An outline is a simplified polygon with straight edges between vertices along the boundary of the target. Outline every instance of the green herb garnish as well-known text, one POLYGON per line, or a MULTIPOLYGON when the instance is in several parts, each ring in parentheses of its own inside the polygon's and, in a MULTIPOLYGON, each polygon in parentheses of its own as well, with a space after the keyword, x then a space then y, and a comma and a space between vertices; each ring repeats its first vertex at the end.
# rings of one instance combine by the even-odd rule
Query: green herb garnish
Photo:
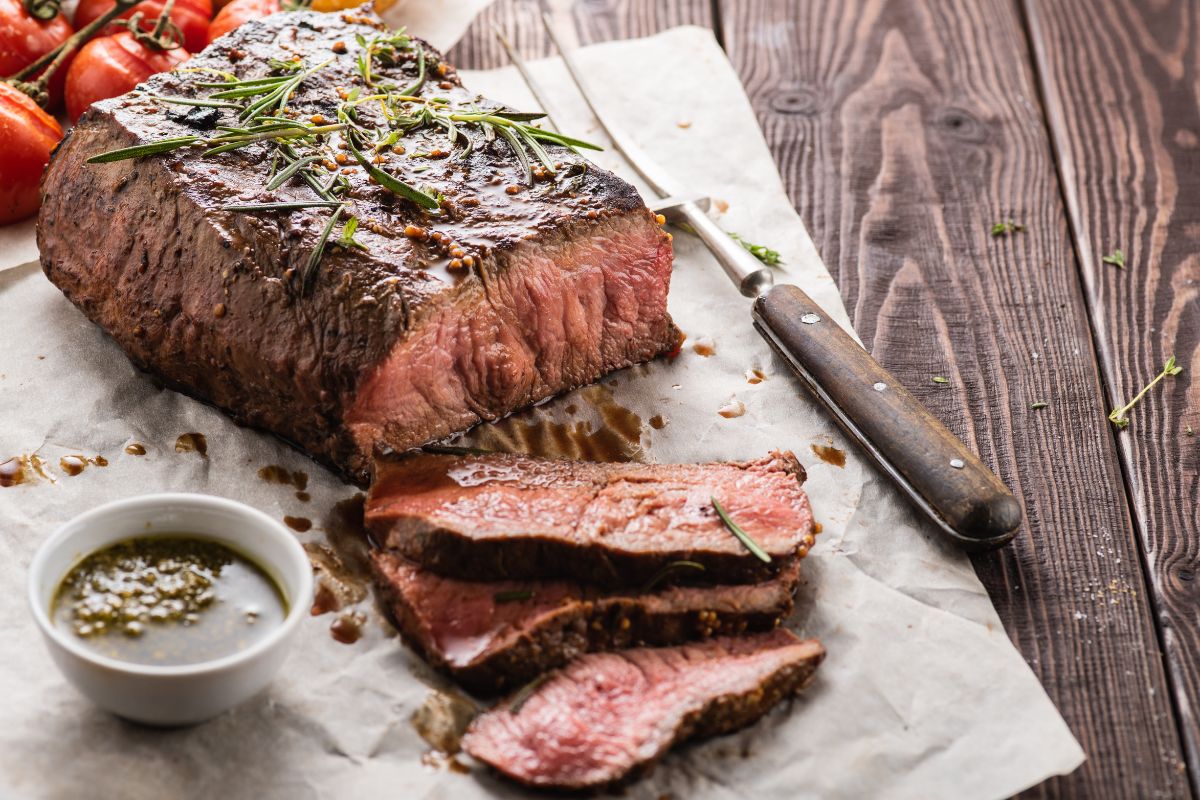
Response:
POLYGON ((1152 380, 1128 403, 1124 406, 1111 412, 1108 418, 1113 424, 1122 429, 1128 426, 1129 422, 1127 412, 1133 407, 1158 383, 1165 377, 1177 375, 1182 371, 1182 367, 1176 366, 1176 359, 1173 354, 1167 361, 1162 371, 1152 380))
POLYGON ((1110 254, 1102 257, 1102 262, 1119 268, 1124 269, 1126 265, 1125 256, 1121 249, 1116 249, 1110 254))
POLYGON ((509 706, 508 711, 511 715, 516 716, 535 691, 557 674, 557 671, 541 674, 523 686, 514 696, 509 706))
POLYGON ((748 241, 737 233, 729 232, 728 235, 759 260, 763 263, 769 266, 776 266, 783 263, 779 253, 778 252, 763 245, 754 244, 748 241))
POLYGON ((525 589, 523 590, 509 590, 497 592, 494 594, 493 598, 496 603, 504 603, 525 601, 533 598, 536 594, 531 590, 525 589))
POLYGON ((1025 226, 1010 219, 993 224, 990 229, 990 233, 994 237, 1006 236, 1012 233, 1024 231, 1025 226))
POLYGON ((716 498, 712 497, 711 502, 725 526, 733 533, 752 554, 765 563, 770 563, 772 559, 752 538, 731 519, 716 498))
POLYGON ((933 376, 931 379, 933 383, 940 384, 949 384, 950 382, 948 378, 938 375, 940 376, 933 376))
POLYGON ((690 569, 704 572, 705 568, 703 564, 694 561, 682 560, 667 563, 655 573, 639 590, 643 594, 648 593, 653 589, 670 573, 682 569, 690 569))
POLYGON ((1048 403, 1040 401, 1032 403, 1030 407, 1033 410, 1039 410, 1048 407, 1048 403))
POLYGON ((344 224, 337 244, 346 249, 356 248, 366 251, 368 248, 354 238, 354 234, 358 226, 358 218, 353 216, 344 224))

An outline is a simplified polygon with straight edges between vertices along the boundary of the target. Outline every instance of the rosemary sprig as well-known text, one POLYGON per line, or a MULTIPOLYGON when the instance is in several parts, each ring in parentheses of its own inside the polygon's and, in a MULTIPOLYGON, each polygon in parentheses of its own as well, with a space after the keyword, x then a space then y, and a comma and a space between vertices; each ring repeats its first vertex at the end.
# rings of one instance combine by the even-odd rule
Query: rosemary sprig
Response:
POLYGON ((87 159, 87 163, 107 163, 161 154, 192 145, 202 141, 202 137, 194 136, 173 137, 149 143, 110 151, 93 156, 87 159))
POLYGON ((518 715, 525 704, 538 689, 556 675, 558 671, 554 671, 541 674, 523 686, 514 696, 509 705, 508 712, 513 716, 518 715))
POLYGON ((765 563, 770 563, 772 559, 741 527, 731 519, 717 499, 712 496, 711 501, 721 520, 734 536, 738 538, 742 543, 752 554, 765 563))
POLYGON ((780 254, 776 251, 765 246, 752 243, 748 241, 737 233, 730 232, 728 235, 736 241, 746 250, 756 257, 760 261, 766 265, 771 266, 776 266, 783 263, 780 254))
POLYGON ((1167 361, 1162 371, 1125 405, 1112 411, 1108 417, 1109 421, 1121 429, 1126 428, 1129 424, 1127 412, 1135 406, 1151 389, 1165 377, 1178 375, 1183 369, 1176 365, 1176 359, 1173 354, 1167 361))
POLYGON ((332 213, 323 230, 307 262, 301 278, 301 291, 305 292, 311 284, 312 279, 314 278, 324 252, 325 247, 333 228, 340 219, 343 207, 339 205, 332 213))
POLYGON ((669 562, 661 568, 640 588, 639 592, 643 594, 648 593, 654 589, 666 576, 673 572, 683 569, 690 569, 704 572, 706 567, 702 564, 694 561, 684 560, 669 562))
POLYGON ((525 601, 532 599, 535 595, 533 590, 526 589, 522 590, 511 590, 496 592, 493 597, 495 603, 504 603, 525 601))
POLYGON ((278 202, 247 204, 238 204, 222 206, 223 210, 239 212, 273 211, 291 211, 312 208, 337 208, 344 204, 340 201, 330 201, 319 200, 313 201, 278 202))

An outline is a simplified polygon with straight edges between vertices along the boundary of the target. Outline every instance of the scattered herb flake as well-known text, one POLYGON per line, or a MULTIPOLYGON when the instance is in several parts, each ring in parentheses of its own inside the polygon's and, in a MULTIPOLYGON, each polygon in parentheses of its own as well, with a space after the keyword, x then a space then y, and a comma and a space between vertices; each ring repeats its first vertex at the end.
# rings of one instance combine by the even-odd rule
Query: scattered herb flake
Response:
POLYGON ((1129 423, 1127 412, 1135 406, 1151 389, 1165 377, 1178 375, 1183 369, 1176 365, 1176 359, 1173 354, 1167 361, 1162 371, 1152 380, 1130 401, 1125 406, 1113 410, 1108 417, 1109 421, 1121 429, 1127 427, 1129 423))
POLYGON ((771 266, 776 266, 783 263, 780 254, 776 251, 765 246, 751 243, 737 233, 729 232, 729 236, 739 243, 742 247, 753 255, 760 261, 766 265, 771 266))
POLYGON ((765 563, 770 563, 772 559, 746 532, 731 519, 717 499, 712 497, 711 502, 725 526, 733 533, 752 554, 765 563))
POLYGON ((1124 269, 1126 265, 1125 255, 1121 249, 1116 249, 1110 254, 1102 257, 1102 261, 1103 263, 1115 266, 1121 269, 1124 269))
POLYGON ((1049 403, 1038 401, 1031 404, 1030 408, 1033 410, 1039 410, 1048 407, 1049 403))
POLYGON ((949 384, 950 382, 948 378, 938 375, 932 376, 932 382, 938 384, 949 384))
POLYGON ((1025 226, 1010 219, 993 224, 990 230, 992 237, 1000 237, 1025 230, 1025 226))

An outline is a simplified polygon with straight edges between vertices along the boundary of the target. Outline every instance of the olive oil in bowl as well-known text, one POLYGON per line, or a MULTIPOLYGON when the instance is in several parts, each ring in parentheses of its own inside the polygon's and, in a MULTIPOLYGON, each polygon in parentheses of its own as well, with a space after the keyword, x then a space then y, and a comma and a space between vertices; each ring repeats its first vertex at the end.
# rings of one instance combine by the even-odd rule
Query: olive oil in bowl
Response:
POLYGON ((194 535, 166 533, 126 539, 90 554, 72 568, 58 587, 51 610, 52 623, 98 654, 129 663, 157 666, 170 666, 203 663, 241 652, 270 635, 284 621, 289 609, 277 584, 257 563, 224 544, 194 535))

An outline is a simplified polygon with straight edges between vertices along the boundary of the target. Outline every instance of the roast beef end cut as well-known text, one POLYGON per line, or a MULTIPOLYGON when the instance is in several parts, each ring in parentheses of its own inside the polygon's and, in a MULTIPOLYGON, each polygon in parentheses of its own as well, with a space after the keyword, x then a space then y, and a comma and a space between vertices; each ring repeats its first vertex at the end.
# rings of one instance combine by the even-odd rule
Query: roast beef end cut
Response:
POLYGON ((805 471, 791 452, 777 452, 754 461, 699 464, 618 464, 551 460, 504 454, 476 456, 426 455, 376 462, 376 478, 366 505, 366 523, 376 543, 444 576, 478 580, 563 578, 611 587, 639 587, 676 561, 693 561, 705 569, 687 576, 708 583, 753 583, 769 580, 794 557, 813 545, 813 515, 801 485, 805 471), (757 557, 717 515, 714 497, 739 527, 771 557, 767 562, 757 557))
POLYGON ((809 686, 826 651, 817 640, 803 640, 781 628, 770 632, 742 637, 723 637, 700 643, 668 648, 647 648, 583 656, 539 685, 519 691, 509 701, 475 719, 462 741, 469 754, 517 782, 538 788, 578 790, 608 788, 649 771, 676 742, 734 731, 757 721, 777 703, 809 686))
MULTIPOLYGON (((435 214, 373 182, 332 133, 320 179, 346 181, 347 214, 356 217, 355 246, 337 246, 345 230, 336 226, 309 280, 302 279, 332 210, 323 207, 274 212, 230 210, 225 206, 317 200, 312 188, 295 177, 268 192, 275 145, 267 141, 209 157, 196 147, 111 163, 88 164, 86 159, 108 151, 184 136, 216 136, 221 132, 157 98, 206 98, 226 73, 248 80, 278 73, 281 64, 325 65, 303 80, 287 99, 286 113, 301 121, 337 118, 337 106, 354 91, 371 95, 357 64, 365 42, 390 34, 376 16, 358 10, 341 13, 285 12, 247 23, 191 58, 182 70, 155 75, 129 94, 96 103, 67 135, 47 168, 37 234, 42 266, 49 279, 138 364, 171 386, 222 408, 237 420, 274 432, 363 482, 376 446, 403 451, 496 418, 673 349, 679 338, 666 309, 672 257, 671 242, 632 186, 558 143, 541 143, 558 170, 532 181, 508 141, 461 122, 453 142, 444 127, 432 123, 407 134, 371 159, 394 178, 445 198, 435 214)), ((454 109, 499 109, 462 86, 453 66, 429 45, 414 39, 395 57, 373 64, 374 87, 420 85, 420 97, 446 99, 454 109)), ((388 126, 377 104, 360 104, 355 112, 363 125, 388 126)), ((233 109, 214 109, 219 126, 241 126, 233 109)))
POLYGON ((614 592, 565 581, 518 581, 478 582, 440 577, 393 553, 377 551, 371 556, 376 583, 405 643, 417 650, 431 663, 477 694, 486 695, 524 684, 541 673, 561 666, 583 653, 646 645, 664 646, 721 635, 771 629, 790 613, 800 574, 800 559, 793 557, 776 578, 757 584, 713 586, 654 586, 650 592, 614 592))

